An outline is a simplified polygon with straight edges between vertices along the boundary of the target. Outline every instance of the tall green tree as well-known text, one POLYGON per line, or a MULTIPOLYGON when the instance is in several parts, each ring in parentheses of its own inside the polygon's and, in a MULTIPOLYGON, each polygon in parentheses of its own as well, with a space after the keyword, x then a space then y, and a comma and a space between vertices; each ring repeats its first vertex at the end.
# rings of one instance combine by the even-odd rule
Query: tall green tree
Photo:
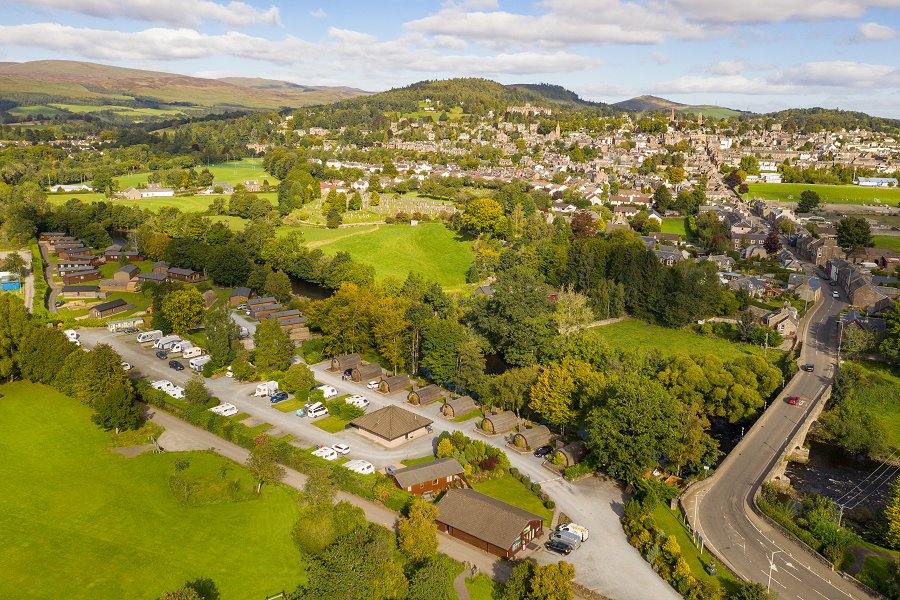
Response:
POLYGON ((849 252, 850 251, 874 245, 869 224, 865 219, 851 216, 842 218, 838 223, 836 227, 837 231, 837 242, 840 247, 849 252))
POLYGON ((540 414, 549 422, 563 429, 574 421, 576 413, 573 407, 573 400, 572 395, 575 389, 575 382, 568 370, 557 364, 552 364, 538 375, 530 390, 530 399, 529 408, 540 414))
POLYGON ((238 286, 246 283, 252 269, 252 263, 248 254, 243 245, 234 242, 230 242, 223 245, 216 246, 211 249, 206 268, 208 274, 216 284, 227 286, 238 286))
POLYGON ((802 191, 798 204, 797 211, 803 213, 808 213, 813 211, 818 208, 821 200, 819 194, 813 190, 807 190, 802 191))
POLYGON ((271 319, 262 322, 257 326, 254 338, 255 346, 254 363, 259 371, 265 372, 284 371, 290 366, 294 353, 294 346, 287 332, 283 331, 277 320, 271 319))
POLYGON ((190 287, 185 289, 173 291, 166 295, 162 303, 162 311, 166 319, 171 325, 173 332, 180 335, 186 334, 200 324, 206 307, 204 297, 196 287, 190 287))
POLYGON ((445 318, 436 318, 428 321, 422 330, 421 337, 421 366, 426 368, 430 371, 432 380, 440 383, 453 382, 457 367, 458 350, 467 338, 465 327, 453 319, 445 318))
POLYGON ((267 435, 261 435, 254 439, 254 445, 246 462, 246 466, 254 475, 258 482, 257 493, 259 493, 263 484, 276 484, 284 477, 285 471, 284 467, 277 462, 277 450, 267 435))
POLYGON ((399 521, 398 528, 398 544, 401 551, 413 564, 421 565, 435 558, 438 546, 436 518, 438 511, 437 506, 426 502, 418 497, 414 497, 409 507, 407 516, 399 521))
POLYGON ((139 428, 143 422, 141 406, 134 402, 130 390, 121 385, 109 390, 93 403, 94 411, 92 421, 105 430, 115 429, 117 435, 122 430, 130 430, 139 428))
POLYGON ((236 357, 234 346, 238 338, 238 327, 231 318, 228 306, 221 302, 213 306, 204 316, 205 332, 212 369, 223 367, 231 363, 236 357))

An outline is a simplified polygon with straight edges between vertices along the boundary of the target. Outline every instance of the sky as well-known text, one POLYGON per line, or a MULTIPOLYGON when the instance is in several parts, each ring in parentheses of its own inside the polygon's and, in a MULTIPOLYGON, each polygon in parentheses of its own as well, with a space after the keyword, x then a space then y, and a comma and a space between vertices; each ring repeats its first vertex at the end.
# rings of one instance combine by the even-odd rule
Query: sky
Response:
POLYGON ((532 2, 497 0, 315 0, 233 1, 209 0, 1 0, 0 5, 0 62, 51 59, 81 60, 207 77, 246 76, 279 79, 310 85, 344 85, 376 92, 426 79, 485 77, 504 83, 554 83, 572 90, 587 99, 611 103, 647 93, 690 104, 713 104, 758 112, 817 106, 861 111, 900 119, 900 0, 539 0, 532 2))

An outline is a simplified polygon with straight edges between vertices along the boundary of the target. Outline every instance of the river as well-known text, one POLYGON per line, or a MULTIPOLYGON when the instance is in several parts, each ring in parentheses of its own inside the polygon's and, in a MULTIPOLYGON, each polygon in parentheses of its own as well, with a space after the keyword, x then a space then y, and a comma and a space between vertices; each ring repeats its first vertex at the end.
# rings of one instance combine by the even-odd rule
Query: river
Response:
POLYGON ((334 290, 323 286, 305 281, 292 276, 290 277, 291 283, 292 293, 297 296, 305 297, 314 300, 323 300, 328 298, 333 295, 334 290))

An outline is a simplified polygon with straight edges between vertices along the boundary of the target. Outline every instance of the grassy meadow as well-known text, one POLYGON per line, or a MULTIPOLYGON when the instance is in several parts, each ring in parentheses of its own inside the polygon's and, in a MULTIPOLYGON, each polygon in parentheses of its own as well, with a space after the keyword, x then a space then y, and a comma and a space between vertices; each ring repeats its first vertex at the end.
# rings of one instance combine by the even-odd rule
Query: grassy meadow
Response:
POLYGON ((0 549, 0 598, 58 598, 95 600, 131 598, 151 600, 196 578, 212 578, 224 600, 264 597, 297 586, 305 576, 300 558, 290 539, 290 530, 299 513, 292 493, 283 487, 265 486, 256 497, 252 476, 242 467, 209 452, 144 454, 129 459, 110 450, 113 436, 90 423, 90 409, 44 386, 20 382, 0 386, 0 449, 5 459, 4 492, 0 497, 0 531, 4 531, 4 543, 0 549), (210 492, 230 480, 238 491, 232 495, 218 493, 179 501, 169 483, 176 461, 187 459, 191 465, 182 473, 210 492))
POLYGON ((624 350, 642 350, 657 349, 667 356, 677 353, 706 353, 713 354, 724 360, 732 359, 751 354, 762 355, 763 349, 752 345, 733 342, 721 338, 702 335, 686 330, 669 328, 647 323, 638 319, 627 319, 620 322, 590 329, 593 334, 607 342, 610 346, 624 350))
POLYGON ((874 235, 873 238, 874 246, 878 248, 891 249, 900 252, 900 236, 886 235, 874 235))
POLYGON ((900 202, 900 188, 872 188, 849 185, 781 184, 748 183, 749 193, 745 194, 746 198, 758 197, 768 200, 787 202, 799 202, 801 193, 806 190, 812 190, 819 194, 822 202, 826 204, 887 204, 895 206, 900 202))
MULTIPOLYGON (((268 180, 271 186, 275 186, 280 182, 262 168, 262 158, 246 158, 241 160, 207 165, 200 165, 194 168, 199 172, 207 168, 214 174, 214 183, 224 183, 233 184, 242 183, 247 180, 257 180, 261 184, 263 180, 268 180)), ((136 187, 142 183, 146 183, 150 172, 140 172, 116 177, 119 182, 120 189, 124 189, 130 186, 136 187)))

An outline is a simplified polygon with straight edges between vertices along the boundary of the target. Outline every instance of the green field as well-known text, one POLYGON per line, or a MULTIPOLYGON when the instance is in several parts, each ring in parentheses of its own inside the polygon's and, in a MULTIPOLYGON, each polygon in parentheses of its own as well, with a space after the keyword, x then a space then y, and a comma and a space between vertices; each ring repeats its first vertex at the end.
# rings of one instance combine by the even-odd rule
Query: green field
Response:
POLYGON ((861 409, 882 418, 886 426, 888 444, 893 448, 900 449, 900 369, 892 369, 884 363, 858 362, 857 364, 868 373, 875 374, 883 380, 879 383, 862 386, 856 391, 855 397, 859 402, 861 409))
POLYGON ((64 113, 64 111, 49 105, 36 105, 32 106, 18 106, 9 110, 9 113, 16 116, 25 116, 29 117, 37 115, 41 115, 49 117, 56 116, 64 113))
MULTIPOLYGON (((216 198, 224 198, 227 204, 228 196, 206 195, 193 195, 166 197, 145 198, 134 200, 115 198, 111 200, 99 193, 82 193, 78 194, 65 193, 48 195, 48 201, 55 205, 63 205, 73 197, 86 203, 103 201, 113 204, 118 204, 143 208, 156 212, 165 207, 175 207, 184 212, 205 212, 216 198)), ((269 200, 273 205, 276 201, 277 192, 267 192, 265 193, 256 193, 258 197, 269 200)), ((220 217, 224 220, 228 220, 228 217, 220 217)), ((212 217, 214 221, 219 217, 212 217)))
POLYGON ((200 112, 200 111, 181 108, 141 108, 117 105, 87 105, 54 103, 49 106, 72 113, 81 114, 94 113, 104 111, 111 111, 124 116, 132 116, 136 117, 147 116, 159 116, 163 117, 180 116, 187 114, 200 112))
POLYGON ((878 248, 891 249, 900 252, 900 236, 884 235, 874 235, 873 238, 874 246, 878 248))
POLYGON ((549 526, 554 512, 544 507, 540 499, 529 490, 518 480, 508 473, 500 477, 481 481, 473 484, 473 489, 481 493, 513 505, 543 517, 545 525, 549 526))
POLYGON ((759 197, 764 199, 785 202, 798 202, 803 191, 812 190, 818 193, 823 203, 838 204, 888 204, 895 207, 900 201, 900 188, 870 188, 851 185, 841 185, 783 184, 748 183, 749 191, 745 198, 759 197))
MULTIPOLYGON (((257 180, 261 185, 264 180, 268 180, 273 189, 280 181, 266 172, 262 165, 262 158, 246 158, 241 160, 207 165, 199 165, 194 168, 199 172, 207 168, 214 174, 214 183, 224 183, 233 184, 242 183, 247 180, 257 180)), ((142 183, 146 183, 151 172, 141 172, 115 177, 119 181, 120 189, 135 187, 142 183)))
POLYGON ((687 218, 681 217, 668 217, 663 219, 661 227, 661 232, 666 233, 674 233, 679 235, 684 239, 688 239, 690 235, 688 227, 688 222, 687 218))
POLYGON ((435 281, 448 289, 461 289, 465 284, 465 275, 473 260, 472 240, 464 239, 440 223, 423 223, 414 227, 407 225, 375 225, 332 229, 303 226, 279 228, 278 234, 283 235, 290 231, 303 231, 309 247, 320 248, 327 254, 333 255, 340 251, 347 251, 356 260, 374 265, 378 279, 391 275, 404 278, 412 271, 422 275, 426 281, 435 281))
POLYGON ((0 527, 5 541, 0 549, 0 598, 58 598, 94 600, 129 598, 153 599, 196 578, 212 578, 223 599, 261 598, 297 586, 304 576, 299 556, 290 539, 290 530, 299 513, 293 493, 282 487, 264 486, 260 496, 249 493, 250 499, 195 507, 178 501, 168 485, 176 459, 190 460, 189 474, 220 478, 220 469, 244 491, 252 491, 253 479, 244 468, 210 453, 146 453, 130 459, 109 450, 111 436, 90 423, 90 409, 43 386, 20 382, 0 387, 0 452, 5 457, 4 493, 0 495, 0 527))
POLYGON ((665 355, 677 353, 706 353, 713 354, 724 360, 736 358, 750 354, 763 355, 763 348, 746 344, 733 342, 718 337, 709 337, 689 331, 664 327, 647 323, 637 319, 628 319, 617 323, 590 329, 593 334, 601 338, 613 347, 625 350, 640 350, 657 349, 665 355))

